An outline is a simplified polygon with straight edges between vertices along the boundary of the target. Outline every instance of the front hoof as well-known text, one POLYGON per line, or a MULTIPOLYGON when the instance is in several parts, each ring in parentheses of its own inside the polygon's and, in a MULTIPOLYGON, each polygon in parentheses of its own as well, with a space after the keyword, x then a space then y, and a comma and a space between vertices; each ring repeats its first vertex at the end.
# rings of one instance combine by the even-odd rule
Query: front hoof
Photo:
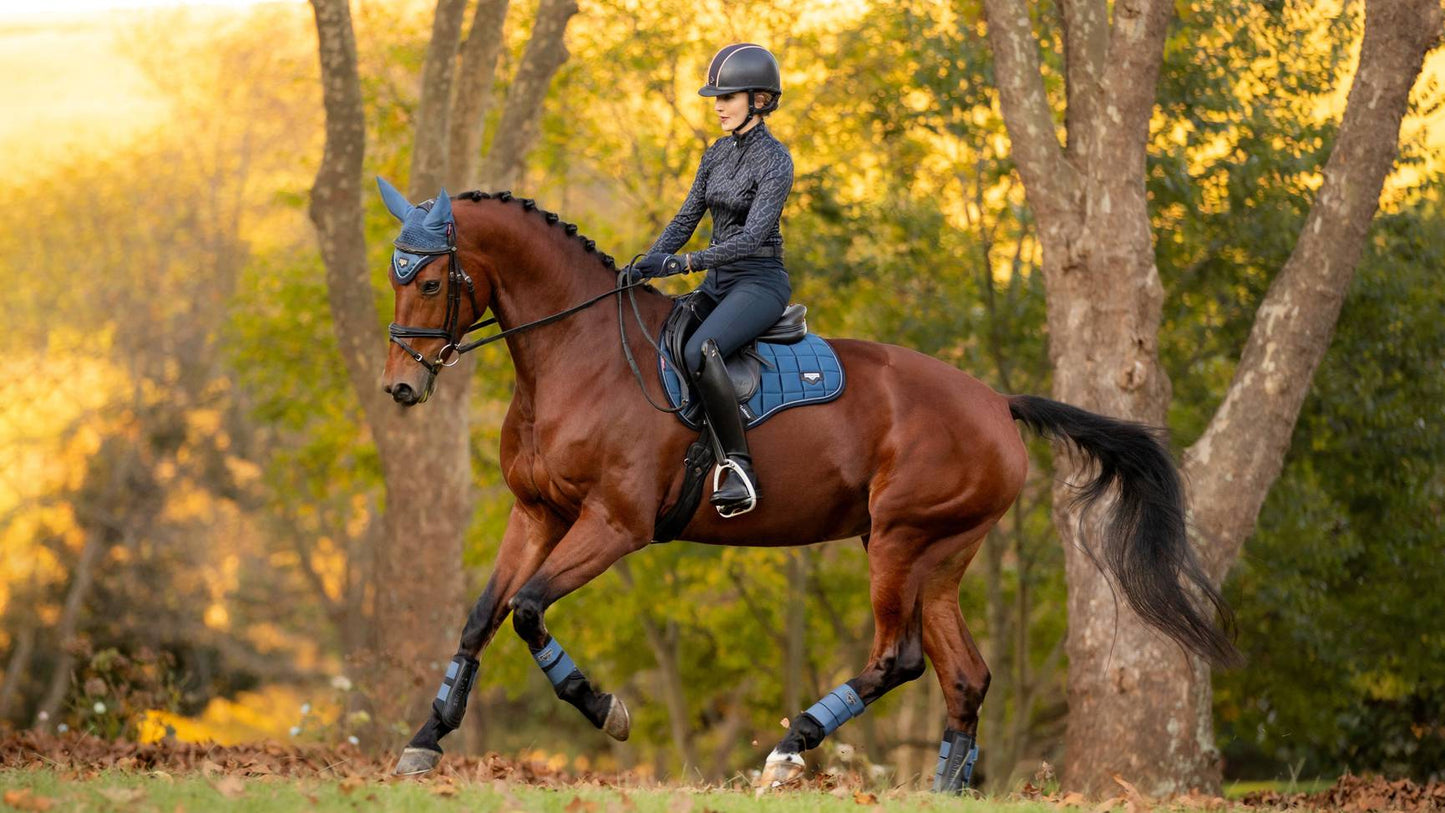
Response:
POLYGON ((604 722, 603 729, 610 736, 619 741, 626 741, 630 734, 630 713, 621 699, 613 694, 607 716, 604 722))
POLYGON ((758 781, 758 790, 765 790, 785 787, 797 783, 802 777, 805 771, 805 762, 799 753, 783 754, 775 752, 770 754, 766 761, 764 769, 758 781))
POLYGON ((416 776, 428 773, 436 767, 442 755, 441 751, 411 747, 407 747, 403 751, 393 772, 394 776, 416 776))

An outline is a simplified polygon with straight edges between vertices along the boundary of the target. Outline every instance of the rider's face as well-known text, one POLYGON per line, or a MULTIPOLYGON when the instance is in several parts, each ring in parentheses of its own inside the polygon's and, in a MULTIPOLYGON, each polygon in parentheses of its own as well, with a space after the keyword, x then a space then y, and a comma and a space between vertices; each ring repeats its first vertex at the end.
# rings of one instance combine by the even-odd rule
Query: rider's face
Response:
MULTIPOLYGON (((714 107, 718 116, 721 129, 726 133, 731 133, 739 127, 747 116, 748 106, 748 94, 741 92, 736 92, 715 97, 714 107)), ((756 124, 756 119, 748 123, 750 128, 756 124)))

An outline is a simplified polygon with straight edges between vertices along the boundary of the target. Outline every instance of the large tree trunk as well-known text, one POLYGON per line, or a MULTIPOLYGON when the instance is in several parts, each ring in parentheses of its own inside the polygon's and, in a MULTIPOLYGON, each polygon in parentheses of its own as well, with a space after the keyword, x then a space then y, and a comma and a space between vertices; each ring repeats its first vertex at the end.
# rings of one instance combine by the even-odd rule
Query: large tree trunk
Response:
MULTIPOLYGON (((1104 0, 1064 0, 1063 9, 1068 89, 1067 148, 1060 147, 1040 76, 1037 50, 1027 10, 1019 0, 986 0, 1003 113, 1043 247, 1055 398, 1096 412, 1163 425, 1171 388, 1158 359, 1157 342, 1163 293, 1153 255, 1145 186, 1145 151, 1164 39, 1174 8, 1168 0, 1116 4, 1111 26, 1104 0)), ((1202 555, 1216 581, 1228 571, 1278 471, 1299 406, 1329 338, 1395 149, 1405 102, 1427 46, 1440 32, 1439 0, 1368 4, 1362 63, 1322 192, 1299 245, 1262 307, 1238 376, 1210 430, 1188 457, 1195 526, 1203 534, 1202 555)), ((1054 517, 1064 542, 1069 593, 1069 718, 1065 786, 1096 792, 1112 791, 1115 772, 1154 794, 1219 787, 1220 773, 1210 714, 1209 670, 1141 622, 1115 593, 1081 545, 1097 549, 1089 530, 1067 506, 1080 473, 1061 458, 1054 517)))

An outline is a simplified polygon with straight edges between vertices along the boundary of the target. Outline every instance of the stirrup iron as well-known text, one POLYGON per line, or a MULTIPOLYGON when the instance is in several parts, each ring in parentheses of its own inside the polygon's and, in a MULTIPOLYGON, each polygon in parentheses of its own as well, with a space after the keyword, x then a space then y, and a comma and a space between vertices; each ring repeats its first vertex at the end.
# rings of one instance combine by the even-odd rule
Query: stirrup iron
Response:
POLYGON ((713 474, 713 493, 716 494, 720 487, 721 478, 724 471, 731 471, 747 492, 747 497, 745 501, 731 503, 723 505, 714 505, 719 515, 725 519, 743 515, 755 509, 757 505, 757 489, 740 465, 725 456, 720 458, 720 462, 716 464, 713 474))

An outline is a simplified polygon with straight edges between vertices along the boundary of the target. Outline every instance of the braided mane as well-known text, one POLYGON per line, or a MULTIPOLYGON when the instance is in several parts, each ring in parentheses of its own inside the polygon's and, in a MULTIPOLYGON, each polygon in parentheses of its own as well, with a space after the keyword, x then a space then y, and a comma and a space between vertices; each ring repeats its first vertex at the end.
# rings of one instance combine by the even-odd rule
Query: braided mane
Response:
POLYGON ((548 224, 563 229, 568 237, 580 241, 586 251, 597 256, 609 271, 617 271, 614 258, 610 255, 597 249, 595 241, 579 234, 578 226, 564 221, 557 214, 539 207, 533 199, 514 197, 510 191, 491 193, 474 190, 455 196, 477 202, 488 199, 493 199, 504 203, 511 202, 518 202, 525 211, 536 211, 542 214, 548 224))

